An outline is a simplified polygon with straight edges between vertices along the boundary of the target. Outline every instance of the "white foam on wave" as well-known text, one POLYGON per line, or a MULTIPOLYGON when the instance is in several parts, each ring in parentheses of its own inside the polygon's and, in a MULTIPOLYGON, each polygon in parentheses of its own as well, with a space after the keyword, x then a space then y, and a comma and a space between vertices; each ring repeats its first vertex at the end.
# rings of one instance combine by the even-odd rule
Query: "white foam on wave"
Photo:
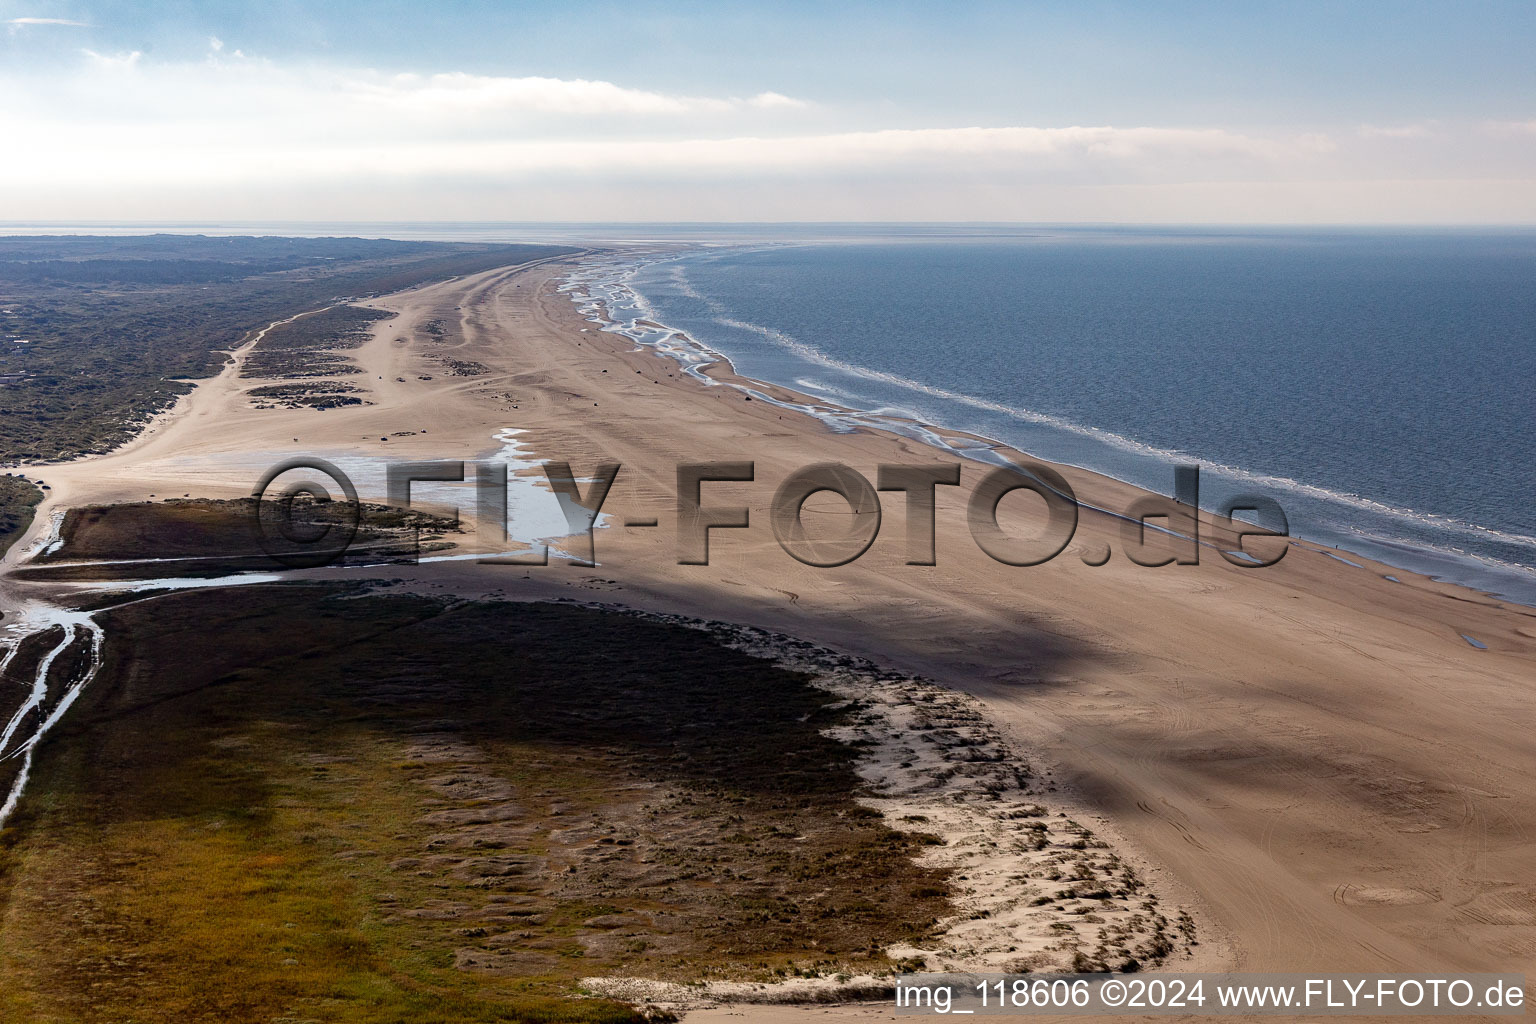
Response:
MULTIPOLYGON (((643 272, 667 263, 668 286, 705 306, 718 326, 754 334, 805 362, 855 379, 862 379, 1092 441, 1113 450, 1167 464, 1198 461, 1202 471, 1232 484, 1299 496, 1443 535, 1441 542, 1416 537, 1410 541, 1352 526, 1348 528, 1364 543, 1403 545, 1432 554, 1471 560, 1495 570, 1536 580, 1536 567, 1461 548, 1452 538, 1492 542, 1536 551, 1536 536, 1494 528, 1446 514, 1401 507, 1359 494, 1204 459, 1185 451, 1154 446, 1127 436, 1024 407, 972 395, 842 360, 786 332, 732 316, 723 304, 697 290, 680 261, 698 255, 696 250, 597 257, 574 268, 564 289, 584 288, 580 312, 605 331, 630 337, 639 346, 672 355, 690 375, 711 386, 723 383, 701 372, 710 363, 731 363, 728 357, 696 338, 664 324, 653 302, 637 289, 634 281, 643 272)), ((997 462, 984 454, 992 448, 1016 445, 992 437, 972 448, 936 433, 913 411, 892 407, 859 410, 808 403, 791 403, 764 396, 769 401, 816 417, 840 433, 868 425, 892 429, 964 456, 997 462)), ((855 404, 868 402, 864 396, 823 382, 796 380, 813 390, 855 404)), ((734 255, 779 247, 734 247, 734 255)), ((756 398, 761 393, 744 387, 756 398)))
MULTIPOLYGON (((837 359, 776 329, 721 315, 714 319, 723 326, 758 334, 806 361, 853 376, 901 388, 983 411, 1005 415, 1012 419, 1075 434, 1126 452, 1170 463, 1198 459, 1203 473, 1207 472, 1241 483, 1299 494, 1396 519, 1409 521, 1467 535, 1536 548, 1536 537, 1503 531, 1447 515, 1399 507, 1351 492, 1343 492, 1281 476, 1252 471, 1198 457, 1182 450, 1157 447, 1110 431, 1078 424, 1060 417, 959 392, 837 359)), ((843 390, 841 397, 856 397, 843 390)), ((839 393, 823 385, 820 390, 839 393)))

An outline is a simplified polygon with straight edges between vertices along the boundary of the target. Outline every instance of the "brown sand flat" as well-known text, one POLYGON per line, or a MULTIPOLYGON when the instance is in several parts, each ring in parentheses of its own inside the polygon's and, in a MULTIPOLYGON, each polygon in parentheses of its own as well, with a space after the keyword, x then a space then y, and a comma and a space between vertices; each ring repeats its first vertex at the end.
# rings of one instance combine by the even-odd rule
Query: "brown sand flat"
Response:
MULTIPOLYGON (((1356 971, 1536 969, 1536 889, 1528 844, 1536 828, 1531 700, 1536 681, 1536 611, 1352 557, 1356 569, 1300 543, 1274 568, 1237 569, 1206 547, 1198 566, 1137 567, 1123 556, 1118 522, 1085 512, 1073 547, 1046 566, 1006 567, 980 552, 965 529, 964 501, 987 469, 965 462, 961 487, 939 489, 938 566, 906 566, 903 496, 884 494, 881 536, 861 559, 836 569, 802 566, 778 548, 766 514, 774 489, 791 471, 826 460, 849 464, 873 481, 877 464, 955 462, 951 456, 884 432, 834 433, 812 418, 684 377, 675 365, 583 321, 558 286, 560 263, 482 274, 369 301, 400 314, 354 352, 371 405, 330 410, 253 408, 243 389, 273 382, 238 378, 238 365, 198 389, 143 437, 111 456, 27 471, 53 485, 35 532, 58 506, 194 494, 221 498, 249 493, 256 476, 249 455, 338 453, 408 459, 476 459, 495 449, 494 432, 516 426, 538 459, 568 459, 579 476, 605 460, 624 465, 604 508, 613 525, 597 532, 598 569, 442 562, 388 571, 429 589, 604 601, 760 625, 875 659, 981 696, 998 724, 1088 808, 1084 813, 1197 911, 1207 969, 1356 971), (705 504, 750 506, 752 529, 713 531, 710 566, 676 565, 674 475, 677 462, 755 460, 756 482, 706 484, 705 504), (446 375, 443 356, 484 366, 477 376, 446 375), (440 338, 419 328, 434 318, 453 328, 440 338), (625 520, 653 517, 658 528, 627 528, 625 520)), ((1087 472, 1061 469, 1083 500, 1123 510, 1140 491, 1087 472)), ((807 504, 807 520, 847 522, 847 506, 825 493, 807 504)), ((883 1011, 808 1009, 773 1014, 864 1019, 883 1011)), ((1025 531, 1027 514, 1004 513, 1008 524, 1025 531)))

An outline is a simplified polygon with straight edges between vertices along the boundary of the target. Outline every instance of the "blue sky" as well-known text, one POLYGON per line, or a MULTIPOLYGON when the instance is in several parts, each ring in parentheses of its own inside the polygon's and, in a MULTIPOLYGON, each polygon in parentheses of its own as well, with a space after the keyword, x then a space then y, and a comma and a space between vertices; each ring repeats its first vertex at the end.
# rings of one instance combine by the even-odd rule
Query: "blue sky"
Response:
POLYGON ((121 3, 0 0, 0 128, 24 157, 0 169, 0 216, 10 219, 351 217, 365 219, 988 219, 1126 221, 1536 223, 1536 3, 750 4, 706 3, 121 3))

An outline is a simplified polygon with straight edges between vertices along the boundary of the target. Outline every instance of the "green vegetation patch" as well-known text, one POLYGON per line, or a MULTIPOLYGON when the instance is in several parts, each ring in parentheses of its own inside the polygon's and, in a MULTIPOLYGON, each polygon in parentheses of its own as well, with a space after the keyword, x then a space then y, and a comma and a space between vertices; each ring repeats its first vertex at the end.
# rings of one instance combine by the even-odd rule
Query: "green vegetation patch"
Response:
POLYGON ((373 404, 358 396, 364 390, 342 381, 323 380, 312 383, 269 385, 249 389, 246 393, 258 408, 295 408, 302 407, 325 409, 354 405, 373 404))
POLYGON ((0 476, 0 556, 30 527, 34 518, 35 508, 45 496, 39 487, 24 477, 9 474, 0 476))
POLYGON ((639 1019, 631 1007, 578 994, 580 977, 634 975, 681 980, 888 969, 882 947, 921 939, 948 909, 944 875, 913 864, 920 837, 894 832, 858 808, 854 750, 823 735, 848 713, 803 677, 725 647, 700 631, 575 606, 453 602, 318 585, 267 585, 158 598, 101 612, 110 643, 102 674, 39 754, 32 788, 0 842, 0 1017, 9 1020, 276 1020, 439 1022, 639 1019))
POLYGON ((378 321, 392 318, 394 314, 366 307, 343 305, 313 313, 270 329, 247 355, 241 369, 241 376, 261 378, 297 376, 302 377, 357 372, 354 365, 336 357, 336 353, 363 345, 371 335, 370 326, 378 321), (340 366, 344 370, 327 369, 340 366))

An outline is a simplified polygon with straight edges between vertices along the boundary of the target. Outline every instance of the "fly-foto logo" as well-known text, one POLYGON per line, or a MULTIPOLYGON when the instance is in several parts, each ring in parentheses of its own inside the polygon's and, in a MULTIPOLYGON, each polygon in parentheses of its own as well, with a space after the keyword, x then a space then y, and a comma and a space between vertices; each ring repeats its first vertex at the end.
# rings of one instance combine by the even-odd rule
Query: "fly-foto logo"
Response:
MULTIPOLYGON (((960 463, 878 465, 873 479, 847 465, 828 462, 806 466, 779 480, 768 507, 769 526, 782 552, 804 565, 831 568, 855 562, 875 545, 882 526, 882 494, 900 494, 905 510, 904 563, 915 566, 936 565, 938 509, 945 489, 962 485, 960 463), (846 505, 841 531, 806 528, 807 500, 823 492, 835 495, 846 505)), ((566 560, 579 567, 596 565, 596 526, 623 467, 617 462, 601 463, 579 478, 568 461, 543 462, 544 483, 558 502, 565 524, 516 553, 504 551, 517 523, 509 513, 507 464, 493 461, 412 461, 385 465, 387 508, 412 510, 413 484, 473 482, 477 540, 489 552, 478 559, 485 564, 547 565, 549 540, 563 539, 566 560)), ((254 524, 264 551, 285 567, 315 567, 337 561, 355 545, 365 513, 353 481, 335 463, 301 456, 271 467, 254 488, 254 524), (340 510, 324 517, 297 514, 296 502, 311 510, 316 503, 340 502, 340 510), (328 478, 339 495, 313 476, 328 478)), ((965 496, 965 521, 972 541, 991 559, 1010 566, 1037 566, 1061 556, 1076 535, 1083 506, 1062 474, 1046 465, 1022 462, 989 469, 965 496), (1045 514, 1043 524, 1025 534, 1005 529, 998 512, 1004 498, 1021 493, 1045 514)), ((673 527, 678 565, 708 565, 715 532, 753 528, 750 506, 742 503, 742 486, 759 483, 755 462, 712 461, 677 464, 673 527)), ((1198 465, 1175 466, 1173 497, 1145 493, 1122 510, 1096 509, 1118 519, 1121 551, 1135 565, 1198 565, 1202 549, 1198 465)), ((1289 537, 1289 523, 1278 501, 1251 493, 1231 498, 1215 510, 1232 540, 1214 548, 1223 559, 1241 568, 1261 568, 1279 563, 1289 546, 1264 539, 1289 537)), ((1114 554, 1106 543, 1079 556, 1087 566, 1105 565, 1114 554)), ((626 528, 657 528, 659 518, 622 519, 626 528)))

